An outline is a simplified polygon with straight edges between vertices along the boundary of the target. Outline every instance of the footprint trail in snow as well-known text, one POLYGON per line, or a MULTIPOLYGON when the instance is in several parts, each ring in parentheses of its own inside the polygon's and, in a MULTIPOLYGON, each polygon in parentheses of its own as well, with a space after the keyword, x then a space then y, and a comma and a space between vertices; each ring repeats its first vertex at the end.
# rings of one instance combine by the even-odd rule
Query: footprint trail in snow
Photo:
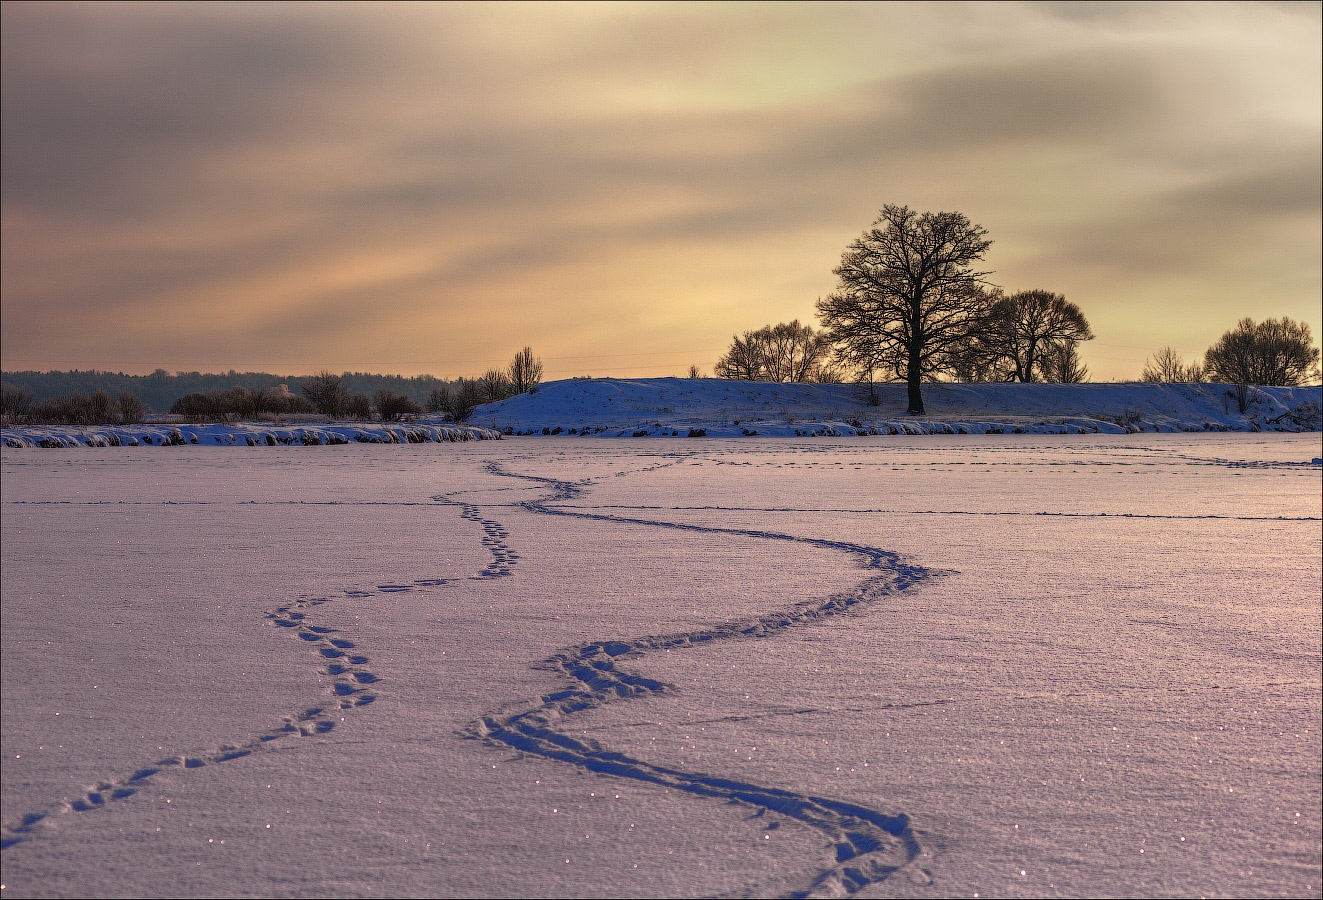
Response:
MULTIPOLYGON (((632 779, 755 808, 757 817, 771 812, 798 821, 829 838, 836 858, 817 872, 808 874, 789 897, 839 896, 884 879, 917 859, 921 849, 904 814, 888 815, 856 803, 798 793, 715 776, 654 765, 605 748, 596 741, 556 730, 564 718, 617 700, 659 695, 674 690, 671 686, 622 669, 616 664, 653 652, 770 637, 792 627, 822 620, 901 592, 939 573, 903 562, 898 554, 864 545, 743 529, 700 526, 582 512, 547 505, 576 498, 583 484, 508 472, 491 462, 487 468, 492 474, 536 483, 550 490, 550 497, 518 504, 533 513, 713 534, 726 534, 811 545, 848 553, 861 559, 869 575, 853 589, 793 604, 763 615, 732 621, 710 629, 621 640, 596 641, 563 650, 538 666, 566 677, 571 686, 529 702, 516 711, 484 716, 467 731, 469 736, 545 758, 562 761, 596 773, 632 779)), ((915 868, 915 876, 928 881, 928 874, 915 868)))
MULTIPOLYGON (((938 573, 903 562, 897 553, 852 543, 800 537, 773 532, 693 525, 589 512, 549 505, 577 498, 584 484, 514 473, 490 462, 486 469, 495 476, 533 482, 549 491, 542 500, 517 503, 518 507, 535 514, 812 545, 857 556, 869 575, 852 589, 704 630, 582 644, 559 652, 538 666, 566 677, 571 686, 532 701, 516 711, 484 716, 465 733, 469 736, 602 774, 632 779, 753 808, 757 817, 771 813, 801 822, 829 838, 836 858, 818 871, 806 874, 792 897, 850 894, 914 862, 921 850, 904 814, 888 815, 863 805, 656 765, 607 749, 594 740, 565 734, 555 729, 562 718, 618 700, 658 695, 675 690, 667 684, 626 671, 616 664, 654 652, 769 637, 792 627, 826 619, 905 590, 938 573)), ((315 623, 313 609, 336 598, 306 597, 279 607, 265 617, 275 627, 287 629, 312 651, 330 682, 324 700, 286 717, 278 726, 239 742, 156 760, 125 775, 104 779, 75 796, 28 814, 0 831, 0 848, 7 849, 41 836, 61 814, 90 812, 136 796, 155 777, 241 759, 290 738, 331 733, 344 712, 373 703, 378 680, 362 650, 332 628, 315 623)), ((520 556, 509 546, 506 526, 484 514, 483 505, 460 500, 453 493, 432 496, 434 502, 459 508, 461 518, 481 526, 490 561, 472 579, 509 577, 520 556)), ((421 578, 410 582, 381 584, 367 590, 345 590, 343 595, 352 600, 442 586, 447 579, 421 578)))
MULTIPOLYGON (((285 738, 323 735, 333 731, 343 712, 371 704, 376 698, 373 687, 380 679, 367 668, 371 660, 352 641, 339 637, 336 629, 315 624, 309 616, 312 609, 337 598, 309 597, 284 605, 265 616, 275 626, 288 629, 315 653, 323 674, 331 678, 323 700, 283 719, 282 724, 241 742, 224 744, 209 750, 170 756, 140 767, 130 774, 104 779, 74 797, 25 815, 15 824, 0 828, 0 849, 6 849, 38 837, 60 813, 86 813, 129 798, 152 785, 152 777, 171 771, 190 770, 246 757, 285 738)), ((422 578, 407 584, 381 584, 373 590, 345 590, 344 596, 360 600, 381 593, 393 593, 447 584, 446 579, 422 578)))

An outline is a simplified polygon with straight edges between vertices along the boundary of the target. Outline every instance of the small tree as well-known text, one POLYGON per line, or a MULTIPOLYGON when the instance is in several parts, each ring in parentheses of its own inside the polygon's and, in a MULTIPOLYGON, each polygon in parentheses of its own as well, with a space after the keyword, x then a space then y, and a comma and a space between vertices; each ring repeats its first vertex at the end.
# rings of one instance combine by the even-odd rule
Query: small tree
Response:
POLYGON ((1312 337, 1308 324, 1284 317, 1280 320, 1268 319, 1258 325, 1250 318, 1243 319, 1206 352, 1204 366, 1206 376, 1215 381, 1248 385, 1294 386, 1319 376, 1320 349, 1313 346, 1312 337))
POLYGON ((88 424, 115 424, 118 419, 118 409, 113 399, 104 391, 99 390, 92 393, 89 397, 90 416, 91 420, 88 424))
POLYGON ((1088 380, 1089 371, 1087 365, 1083 364, 1078 351, 1078 342, 1071 340, 1062 340, 1048 345, 1039 362, 1040 372, 1044 381, 1067 384, 1083 383, 1088 380))
MULTIPOLYGON (((830 364, 831 344, 826 335, 795 320, 744 333, 744 338, 734 337, 731 349, 716 364, 713 371, 721 377, 745 380, 777 382, 801 382, 839 379, 839 375, 830 364)), ((697 367, 690 367, 695 374, 697 367)))
POLYGON ((476 407, 482 403, 483 392, 480 383, 474 380, 467 380, 461 379, 456 390, 452 414, 455 422, 462 422, 468 419, 476 407))
POLYGON ((753 381, 759 380, 764 368, 762 355, 758 346, 755 332, 746 332, 745 337, 734 336, 732 345, 725 355, 718 360, 714 367, 714 374, 722 378, 753 381))
POLYGON ((481 378, 484 402, 490 403, 502 401, 515 394, 514 386, 508 371, 492 368, 487 371, 481 378))
POLYGON ((687 376, 690 379, 699 379, 703 377, 699 368, 698 365, 690 364, 687 376))
POLYGON ((529 391, 540 383, 543 373, 543 365, 540 358, 534 358, 531 348, 527 346, 516 354, 509 367, 508 372, 509 380, 513 394, 521 394, 529 391))
POLYGON ((1171 346, 1166 346, 1153 354, 1144 364, 1140 380, 1144 382, 1159 383, 1197 383, 1203 380, 1203 367, 1196 361, 1187 365, 1179 354, 1171 346))
POLYGON ((248 392, 249 414, 254 421, 260 420, 265 413, 273 413, 278 410, 280 403, 278 392, 275 387, 267 385, 255 388, 248 392))
POLYGON ((136 424, 144 421, 146 412, 145 406, 139 397, 130 392, 122 392, 117 395, 116 401, 119 408, 119 421, 123 424, 136 424))
POLYGON ((917 213, 904 206, 886 205, 871 228, 849 245, 835 271, 839 279, 837 290, 817 303, 818 311, 842 362, 858 372, 890 371, 907 380, 909 413, 923 414, 921 383, 926 374, 949 369, 951 355, 983 321, 988 306, 984 278, 988 273, 972 269, 991 245, 984 230, 957 212, 917 213))
POLYGON ((333 374, 326 369, 304 382, 301 389, 303 393, 313 404, 319 412, 332 418, 337 418, 342 414, 346 393, 341 376, 333 374))
POLYGON ((1030 290, 1016 293, 998 300, 992 306, 986 328, 986 333, 994 346, 1006 356, 1013 366, 1015 380, 1032 383, 1042 372, 1042 362, 1048 348, 1066 343, 1075 343, 1093 339, 1093 334, 1086 319, 1077 305, 1068 301, 1061 295, 1041 290, 1030 290))
POLYGON ((440 394, 434 398, 437 402, 439 411, 444 413, 457 423, 462 422, 469 418, 474 409, 483 402, 484 388, 479 381, 460 378, 454 383, 438 389, 440 394))
POLYGON ((348 397, 344 405, 344 414, 350 419, 366 421, 372 418, 372 406, 370 398, 364 393, 358 392, 348 397))

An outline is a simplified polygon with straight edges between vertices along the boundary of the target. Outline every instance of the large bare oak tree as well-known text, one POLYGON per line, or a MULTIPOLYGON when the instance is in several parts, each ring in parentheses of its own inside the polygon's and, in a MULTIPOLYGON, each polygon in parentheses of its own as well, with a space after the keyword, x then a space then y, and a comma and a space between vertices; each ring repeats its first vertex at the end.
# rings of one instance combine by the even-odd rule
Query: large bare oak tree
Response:
POLYGON ((908 413, 924 413, 921 386, 924 375, 949 368, 950 357, 987 318, 988 298, 984 277, 990 273, 972 269, 991 245, 984 230, 957 212, 918 213, 904 206, 886 205, 871 228, 848 246, 835 273, 839 279, 837 290, 817 303, 818 312, 844 363, 871 379, 875 371, 886 371, 908 382, 908 413))

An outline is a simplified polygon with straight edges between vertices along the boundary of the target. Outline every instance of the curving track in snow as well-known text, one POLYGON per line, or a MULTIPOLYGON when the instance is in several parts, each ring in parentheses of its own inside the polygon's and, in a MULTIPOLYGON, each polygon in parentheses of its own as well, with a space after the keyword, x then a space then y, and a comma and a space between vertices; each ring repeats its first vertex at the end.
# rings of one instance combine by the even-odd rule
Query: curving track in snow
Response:
MULTIPOLYGON (((561 676, 569 686, 523 705, 515 711, 483 716, 464 735, 601 774, 627 778, 752 808, 759 817, 770 812, 810 826, 829 840, 834 854, 819 870, 805 874, 793 897, 848 895, 913 863, 921 850, 905 814, 886 814, 861 803, 811 795, 657 765, 613 751, 588 738, 570 735, 558 728, 568 716, 620 700, 660 695, 675 690, 669 685, 628 671, 622 664, 650 653, 772 637, 796 626, 818 622, 898 594, 939 573, 904 562, 897 553, 863 545, 746 529, 711 527, 597 513, 553 505, 578 498, 584 484, 506 471, 494 462, 485 467, 494 476, 536 484, 547 491, 543 499, 513 504, 533 514, 810 545, 844 553, 860 561, 866 577, 852 589, 701 630, 585 643, 562 650, 537 666, 561 676)), ((270 625, 289 630, 302 650, 311 651, 328 682, 321 700, 284 718, 280 725, 239 741, 158 759, 125 773, 98 781, 75 795, 25 815, 0 829, 0 847, 7 850, 48 833, 56 819, 67 814, 84 814, 129 800, 166 772, 182 772, 238 760, 295 737, 314 737, 331 732, 346 712, 373 704, 380 682, 363 650, 331 628, 317 623, 316 607, 338 600, 354 602, 376 595, 432 589, 448 583, 445 579, 423 578, 344 591, 341 597, 303 597, 265 614, 270 625)), ((472 579, 498 579, 512 575, 520 555, 509 545, 507 528, 487 512, 487 506, 462 499, 454 492, 432 496, 432 502, 458 509, 460 517, 479 526, 490 561, 472 579)))
MULTIPOLYGON (((622 668, 619 664, 651 652, 677 650, 732 641, 765 639, 800 625, 821 621, 898 594, 940 573, 904 562, 897 553, 859 544, 801 537, 773 532, 702 526, 584 512, 550 505, 580 495, 581 484, 510 472, 491 462, 486 468, 494 475, 537 483, 550 490, 550 497, 518 504, 531 513, 711 534, 727 534, 778 542, 793 542, 839 551, 858 558, 869 575, 853 589, 796 603, 762 615, 728 622, 714 628, 671 634, 589 642, 563 650, 538 665, 563 677, 569 686, 529 702, 516 711, 483 716, 466 733, 499 746, 566 763, 595 773, 633 779, 699 796, 731 802, 755 809, 757 815, 773 812, 811 827, 829 839, 835 855, 819 871, 805 874, 801 885, 789 897, 848 896, 914 862, 921 850, 905 814, 888 815, 862 804, 793 792, 715 776, 654 765, 611 750, 590 739, 571 735, 558 728, 567 717, 608 703, 663 694, 674 688, 622 668)), ((455 502, 445 495, 438 495, 439 502, 455 502)))

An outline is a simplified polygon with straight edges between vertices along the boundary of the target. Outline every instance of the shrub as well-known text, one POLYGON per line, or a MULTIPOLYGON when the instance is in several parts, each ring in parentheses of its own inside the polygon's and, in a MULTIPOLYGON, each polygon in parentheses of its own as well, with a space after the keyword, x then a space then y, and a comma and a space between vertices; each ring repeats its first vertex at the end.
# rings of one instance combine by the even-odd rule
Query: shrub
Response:
POLYGON ((348 418, 365 421, 372 417, 372 405, 368 396, 363 393, 355 393, 346 400, 344 406, 344 413, 348 418))
POLYGON ((33 396, 29 391, 7 385, 0 385, 0 418, 7 422, 17 422, 22 421, 28 416, 33 404, 33 396))
POLYGON ((134 424, 143 422, 146 414, 146 408, 142 401, 134 394, 130 392, 120 392, 116 398, 119 409, 119 420, 121 424, 134 424))
POLYGON ((200 422, 228 422, 230 414, 232 398, 221 392, 195 392, 181 397, 173 403, 169 411, 174 415, 179 415, 200 422))
POLYGON ((375 393, 375 405, 383 422, 396 421, 407 415, 417 415, 423 412, 422 408, 418 403, 408 396, 394 392, 388 389, 382 389, 375 393))

